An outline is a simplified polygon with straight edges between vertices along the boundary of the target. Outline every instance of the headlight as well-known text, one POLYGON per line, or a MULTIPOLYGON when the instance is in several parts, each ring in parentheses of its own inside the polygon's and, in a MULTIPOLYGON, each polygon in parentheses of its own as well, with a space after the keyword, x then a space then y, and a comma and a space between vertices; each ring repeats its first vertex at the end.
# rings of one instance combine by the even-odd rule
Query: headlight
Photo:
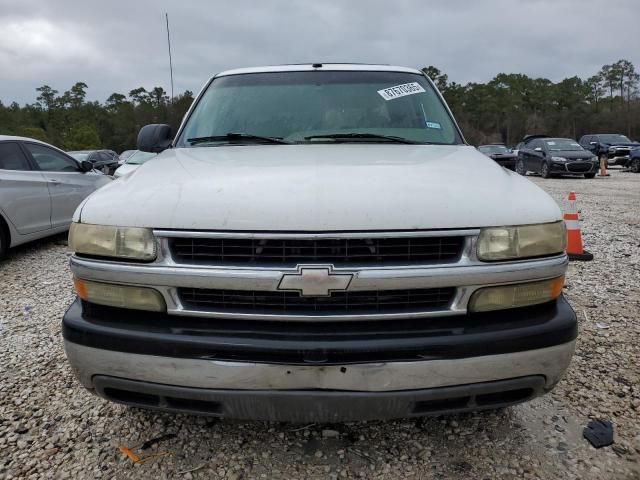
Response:
POLYGON ((492 261, 525 258, 563 253, 566 247, 566 229, 563 221, 553 223, 507 227, 487 228, 482 230, 477 241, 477 257, 483 261, 492 261))
POLYGON ((166 311, 166 306, 163 296, 157 291, 150 288, 110 284, 99 282, 88 281, 75 278, 74 283, 76 291, 79 297, 84 300, 96 304, 122 308, 161 312, 166 311))
POLYGON ((151 230, 143 228, 123 227, 106 226, 77 223, 72 223, 69 234, 69 246, 75 253, 87 255, 129 259, 133 260, 150 261, 156 259, 156 244, 151 230))
POLYGON ((482 288, 474 292, 469 302, 469 311, 479 312, 522 307, 544 303, 552 300, 556 298, 561 294, 564 283, 564 276, 548 280, 501 286, 482 288))
POLYGON ((561 162, 566 162, 567 160, 566 158, 562 157, 557 157, 553 156, 551 159, 552 161, 561 162))

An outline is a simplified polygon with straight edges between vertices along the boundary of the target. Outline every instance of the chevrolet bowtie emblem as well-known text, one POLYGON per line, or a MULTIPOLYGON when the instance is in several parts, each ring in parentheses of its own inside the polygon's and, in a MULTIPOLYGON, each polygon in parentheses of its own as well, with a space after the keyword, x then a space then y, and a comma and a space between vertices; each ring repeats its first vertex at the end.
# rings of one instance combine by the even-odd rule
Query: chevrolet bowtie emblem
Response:
POLYGON ((309 266, 307 267, 298 267, 298 273, 290 274, 284 274, 278 286, 278 290, 295 291, 299 292, 301 296, 330 296, 331 292, 347 290, 353 277, 353 273, 337 273, 333 272, 333 267, 329 266, 309 266))

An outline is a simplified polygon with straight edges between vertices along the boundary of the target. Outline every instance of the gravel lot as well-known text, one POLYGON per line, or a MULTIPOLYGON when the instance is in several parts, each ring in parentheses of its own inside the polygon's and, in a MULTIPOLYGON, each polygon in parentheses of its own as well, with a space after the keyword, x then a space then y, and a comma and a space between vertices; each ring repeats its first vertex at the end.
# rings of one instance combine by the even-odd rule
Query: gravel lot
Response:
POLYGON ((506 478, 545 479, 639 479, 640 471, 640 175, 613 170, 609 179, 530 179, 550 192, 558 202, 572 189, 578 196, 586 248, 596 255, 594 262, 570 264, 566 293, 581 321, 577 352, 567 376, 551 394, 526 404, 495 412, 461 415, 417 421, 372 422, 337 425, 295 425, 255 422, 246 423, 152 413, 113 405, 87 393, 75 380, 67 364, 62 346, 60 318, 74 297, 64 235, 15 249, 0 267, 0 478, 216 478, 239 479, 262 478, 349 478, 482 479, 506 478), (582 429, 591 418, 609 419, 615 427, 615 446, 596 450, 582 438, 582 429), (143 451, 135 450, 140 455, 162 454, 141 465, 135 464, 117 448, 122 445, 132 448, 168 432, 176 435, 143 451))

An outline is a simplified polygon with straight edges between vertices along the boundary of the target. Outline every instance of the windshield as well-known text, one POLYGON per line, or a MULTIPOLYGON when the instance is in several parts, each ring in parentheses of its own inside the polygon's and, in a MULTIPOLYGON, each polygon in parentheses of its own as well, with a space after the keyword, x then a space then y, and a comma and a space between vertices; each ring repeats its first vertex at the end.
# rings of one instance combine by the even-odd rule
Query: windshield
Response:
POLYGON ((510 151, 506 146, 500 145, 490 145, 486 146, 482 146, 478 147, 479 151, 486 154, 499 154, 510 153, 510 151))
POLYGON ((598 135, 600 142, 611 144, 620 143, 632 143, 630 139, 627 137, 623 135, 617 134, 609 134, 605 135, 598 135))
POLYGON ((80 162, 81 162, 87 159, 89 155, 89 153, 71 152, 67 152, 71 157, 80 162))
POLYGON ((144 163, 157 155, 156 153, 145 152, 141 151, 136 151, 135 153, 127 158, 125 162, 126 164, 135 165, 140 165, 144 163))
POLYGON ((547 148, 551 151, 582 151, 583 149, 575 140, 567 139, 549 139, 545 141, 547 148))
POLYGON ((352 71, 312 71, 308 72, 285 72, 249 74, 219 77, 212 82, 190 116, 175 146, 181 147, 250 142, 265 143, 267 139, 254 138, 258 136, 280 139, 287 143, 380 142, 391 141, 380 136, 394 137, 413 143, 461 144, 462 140, 442 102, 427 80, 422 75, 396 72, 352 71), (225 138, 230 133, 242 135, 225 138))

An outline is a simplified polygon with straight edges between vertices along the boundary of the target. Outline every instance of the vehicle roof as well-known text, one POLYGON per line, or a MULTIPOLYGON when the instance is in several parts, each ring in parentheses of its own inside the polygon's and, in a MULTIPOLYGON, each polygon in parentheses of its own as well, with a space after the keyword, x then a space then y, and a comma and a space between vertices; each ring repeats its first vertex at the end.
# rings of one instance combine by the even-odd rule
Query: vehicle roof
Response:
POLYGON ((531 135, 525 135, 521 141, 521 143, 527 143, 532 140, 542 138, 546 138, 550 137, 546 134, 535 134, 531 135))
POLYGON ((588 134, 583 136, 594 136, 611 135, 623 136, 627 137, 627 135, 620 133, 599 133, 595 134, 588 134))
POLYGON ((32 142, 39 143, 50 146, 51 145, 43 141, 32 138, 26 137, 16 136, 4 135, 0 135, 0 141, 28 141, 32 142))
POLYGON ((67 153, 76 153, 88 154, 96 152, 111 152, 111 150, 105 149, 97 149, 93 150, 82 150, 68 151, 67 153))
POLYGON ((505 146, 505 144, 503 143, 492 143, 488 144, 482 144, 477 147, 494 146, 505 146))
POLYGON ((374 64, 342 63, 319 63, 279 65, 233 69, 219 73, 214 77, 257 73, 290 72, 319 71, 384 71, 423 74, 420 70, 413 68, 386 65, 374 64), (323 65, 320 67, 314 67, 314 65, 323 65))

